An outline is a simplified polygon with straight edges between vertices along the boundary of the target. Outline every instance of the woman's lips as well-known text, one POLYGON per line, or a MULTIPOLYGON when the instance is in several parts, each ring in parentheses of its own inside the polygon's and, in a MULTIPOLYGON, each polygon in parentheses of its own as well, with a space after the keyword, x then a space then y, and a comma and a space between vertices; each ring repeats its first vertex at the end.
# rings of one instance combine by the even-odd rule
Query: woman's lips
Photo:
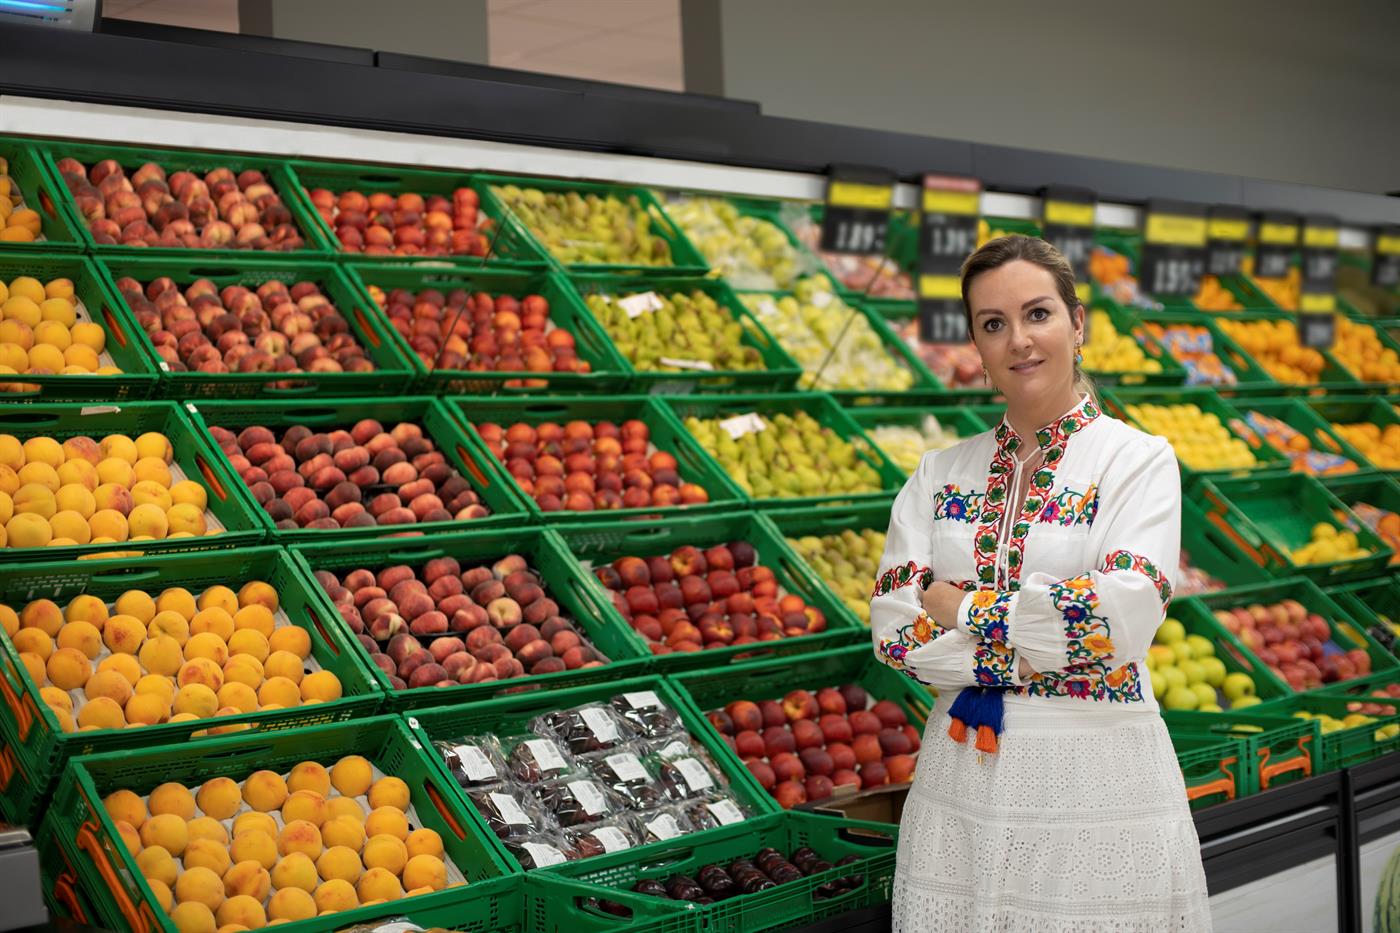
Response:
POLYGON ((1044 362, 1040 360, 1035 360, 1017 364, 1011 367, 1011 371, 1023 374, 1034 371, 1044 362))

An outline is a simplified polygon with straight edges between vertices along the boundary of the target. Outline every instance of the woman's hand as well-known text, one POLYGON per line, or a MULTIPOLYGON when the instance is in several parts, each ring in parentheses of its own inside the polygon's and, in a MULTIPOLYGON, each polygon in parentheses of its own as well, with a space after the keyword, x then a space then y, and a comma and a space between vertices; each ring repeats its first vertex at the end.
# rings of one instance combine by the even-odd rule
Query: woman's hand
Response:
POLYGON ((922 608, 932 621, 946 629, 955 629, 957 612, 966 594, 962 589, 945 581, 935 581, 921 595, 922 608))

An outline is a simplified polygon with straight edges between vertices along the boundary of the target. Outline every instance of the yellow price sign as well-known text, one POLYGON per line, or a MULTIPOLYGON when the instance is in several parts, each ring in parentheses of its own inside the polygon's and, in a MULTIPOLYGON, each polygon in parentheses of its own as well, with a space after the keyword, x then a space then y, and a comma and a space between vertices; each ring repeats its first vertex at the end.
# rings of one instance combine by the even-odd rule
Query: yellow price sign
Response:
POLYGON ((980 193, 944 190, 924 189, 922 197, 922 211, 927 214, 977 215, 980 209, 980 193))
POLYGON ((1197 247, 1203 247, 1206 241, 1207 221, 1202 217, 1166 214, 1149 214, 1145 225, 1144 236, 1146 242, 1155 244, 1197 247))
POLYGON ((832 206, 877 210, 888 210, 892 207, 893 197, 893 187, 833 180, 830 184, 827 195, 827 203, 832 206))
POLYGON ((1296 245, 1298 237, 1298 228, 1296 224, 1265 221, 1259 224, 1258 239, 1260 243, 1281 246, 1291 246, 1296 245))
POLYGON ((937 275, 925 274, 919 276, 919 298, 927 300, 952 299, 961 300, 961 285, 960 278, 955 275, 937 275))
POLYGON ((1047 200, 1044 205, 1043 218, 1045 223, 1070 226, 1093 227, 1095 218, 1095 205, 1091 203, 1085 203, 1051 200, 1047 200))
POLYGON ((1210 218, 1208 225, 1207 233, 1210 240, 1237 241, 1244 241, 1248 239, 1249 221, 1244 219, 1210 218))
POLYGON ((1308 248, 1321 249, 1336 249, 1339 244, 1339 229, 1335 227, 1323 227, 1305 226, 1303 237, 1303 245, 1308 248))

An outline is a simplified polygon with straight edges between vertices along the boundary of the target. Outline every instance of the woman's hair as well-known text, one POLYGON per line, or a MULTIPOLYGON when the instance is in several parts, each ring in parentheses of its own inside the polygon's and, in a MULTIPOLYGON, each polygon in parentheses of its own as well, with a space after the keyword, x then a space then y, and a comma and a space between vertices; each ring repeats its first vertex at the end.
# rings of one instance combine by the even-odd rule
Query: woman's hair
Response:
MULTIPOLYGON (((1072 316, 1072 310, 1081 304, 1076 291, 1076 282, 1072 266, 1059 250, 1043 239, 1019 234, 1010 234, 990 240, 967 257, 961 267, 961 292, 968 332, 972 334, 972 311, 968 297, 971 284, 976 277, 1015 260, 1022 260, 1033 264, 1049 272, 1054 280, 1057 293, 1072 316)), ((1093 399, 1098 399, 1093 380, 1074 362, 1074 388, 1080 395, 1087 394, 1093 399)))

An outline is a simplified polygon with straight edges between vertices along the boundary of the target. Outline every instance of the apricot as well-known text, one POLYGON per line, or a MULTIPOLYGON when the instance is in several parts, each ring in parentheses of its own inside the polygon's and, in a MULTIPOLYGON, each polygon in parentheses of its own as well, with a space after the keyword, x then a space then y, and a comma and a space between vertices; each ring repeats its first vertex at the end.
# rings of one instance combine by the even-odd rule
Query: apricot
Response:
POLYGON ((57 469, 57 476, 61 484, 60 491, 65 487, 71 486, 85 489, 90 492, 94 492, 100 484, 98 475, 94 465, 85 460, 70 460, 57 469))
POLYGON ((148 807, 153 815, 172 813, 187 821, 193 818, 196 810, 196 802, 193 794, 181 784, 173 782, 166 782, 153 789, 148 798, 148 807))
POLYGON ((277 651, 270 655, 263 664, 264 674, 269 677, 281 677, 299 685, 304 676, 303 662, 295 655, 286 651, 277 651))
POLYGON ((12 638, 19 629, 20 626, 18 613, 11 607, 7 605, 0 604, 0 627, 3 627, 4 633, 12 638))
POLYGON ((118 674, 134 687, 143 675, 139 662, 133 654, 111 654, 97 665, 97 672, 113 672, 118 674))
POLYGON ((222 875, 227 871, 231 864, 231 859, 227 848, 218 842, 205 838, 194 838, 188 843, 181 861, 187 871, 192 868, 200 867, 210 870, 219 877, 219 891, 223 893, 222 875))
POLYGON ((311 653, 311 641, 309 633, 298 626, 288 625, 275 629, 269 640, 269 649, 273 652, 283 651, 291 653, 301 660, 305 660, 311 653))
POLYGON ((45 484, 31 482, 22 484, 11 498, 16 518, 22 515, 33 515, 42 518, 46 521, 54 515, 57 509, 54 491, 45 484))
POLYGON ((208 816, 219 820, 231 818, 241 807, 241 792, 236 782, 227 777, 215 777, 202 784, 196 796, 199 809, 208 816))
POLYGON ((177 611, 169 610, 158 611, 147 627, 148 638, 155 638, 159 636, 165 636, 175 641, 182 649, 190 637, 189 624, 186 617, 177 611))
POLYGON ((252 713, 258 710, 259 702, 255 691, 247 684, 226 680, 217 693, 220 708, 232 708, 241 713, 252 713))
POLYGON ((83 686, 92 675, 92 666, 89 657, 81 650, 70 647, 61 647, 51 654, 46 665, 48 680, 62 690, 71 690, 83 686))
POLYGON ((206 867, 187 867, 177 878, 174 891, 175 896, 178 903, 194 902, 202 904, 211 910, 215 910, 223 903, 225 896, 221 874, 206 867))
POLYGON ((333 786, 341 794, 347 797, 357 797, 367 794, 374 781, 372 766, 368 760, 358 755, 350 755, 339 759, 330 771, 330 778, 333 786))
POLYGON ((44 547, 49 545, 53 538, 52 530, 45 516, 35 513, 20 513, 14 515, 5 525, 5 535, 8 546, 14 548, 44 547))
POLYGON ((261 831, 274 839, 280 828, 276 820, 269 813, 253 810, 248 810, 239 814, 234 820, 232 830, 235 837, 246 831, 261 831))
POLYGON ((103 797, 103 807, 113 820, 125 822, 138 829, 142 827, 148 816, 148 811, 145 801, 131 790, 120 789, 103 797))
POLYGON ((296 684, 288 679, 274 676, 266 679, 258 689, 258 698, 261 705, 266 706, 274 704, 281 708, 293 708, 301 705, 301 693, 296 684))
POLYGON ((104 437, 98 444, 104 459, 119 459, 133 465, 139 456, 135 443, 128 436, 121 434, 112 434, 104 437))
POLYGON ((83 594, 71 599, 64 611, 64 617, 67 622, 74 623, 83 622, 91 625, 100 631, 104 626, 109 614, 106 604, 100 599, 93 595, 83 594))
POLYGON ((216 695, 223 685, 223 672, 220 665, 207 657, 195 657, 183 662, 176 675, 176 683, 182 688, 200 684, 216 695))
POLYGON ((267 916, 270 922, 307 920, 317 915, 317 906, 309 891, 295 887, 279 889, 268 902, 267 916))
POLYGON ((314 790, 298 790, 291 792, 281 811, 284 821, 289 825, 295 821, 304 821, 320 829, 327 817, 327 804, 325 798, 314 790))
POLYGON ((210 661, 220 668, 230 659, 230 652, 226 641, 213 632, 202 632, 191 636, 184 646, 184 654, 187 659, 205 659, 210 661))
POLYGON ((72 699, 67 692, 54 686, 45 686, 40 688, 40 698, 49 707, 66 711, 72 713, 72 699))
POLYGON ((20 652, 20 659, 30 680, 36 685, 44 683, 46 679, 46 663, 44 659, 31 652, 20 652))
POLYGON ((192 504, 176 504, 168 508, 166 515, 171 534, 185 534, 195 536, 202 536, 206 534, 208 529, 203 510, 192 504))
POLYGON ((190 625, 190 631, 192 635, 208 633, 217 636, 221 642, 226 642, 230 638, 235 630, 233 618, 231 614, 223 608, 218 606, 211 606, 199 610, 192 619, 190 625))
POLYGON ((303 852, 293 852, 279 859, 271 870, 271 878, 274 888, 279 889, 297 888, 307 892, 313 891, 320 881, 313 860, 303 852))
POLYGON ((337 878, 322 883, 316 890, 313 896, 318 910, 321 914, 342 912, 360 906, 357 892, 352 879, 343 879, 337 878))
MULTIPOLYGON (((33 654, 41 660, 41 666, 45 664, 54 651, 53 639, 40 628, 21 628, 12 638, 14 646, 19 652, 33 654)), ((36 684, 44 682, 44 673, 36 678, 36 684)))
POLYGON ((443 860, 433 855, 421 854, 410 858, 402 871, 402 880, 404 887, 411 889, 429 887, 435 891, 444 889, 447 883, 446 866, 443 860))
POLYGON ((134 505, 152 504, 165 511, 171 508, 173 504, 168 490, 159 484, 149 480, 135 482, 130 491, 132 499, 134 505))
POLYGON ((278 848, 281 855, 286 856, 295 852, 301 852, 313 859, 318 858, 324 848, 319 829, 313 822, 301 819, 288 821, 278 835, 278 848))
POLYGON ((181 857, 188 842, 188 831, 185 819, 173 813, 152 814, 140 827, 141 838, 144 846, 161 846, 174 857, 181 857))
POLYGON ((216 920, 221 929, 232 927, 248 930, 260 929, 266 925, 267 919, 261 901, 247 895, 236 895, 227 899, 221 904, 216 913, 216 920))
POLYGON ((138 457, 138 461, 145 458, 155 458, 169 464, 173 456, 173 450, 170 442, 164 435, 157 432, 147 432, 137 437, 134 442, 138 457))
POLYGON ((134 505, 129 489, 124 485, 108 482, 103 482, 94 491, 94 498, 98 510, 113 510, 118 512, 124 517, 128 516, 134 505))
POLYGON ((346 817, 352 819, 362 827, 367 815, 362 805, 353 797, 337 796, 328 799, 328 821, 333 820, 338 817, 346 817))
POLYGON ((385 869, 376 867, 368 870, 361 876, 357 884, 357 889, 361 902, 374 900, 391 901, 403 897, 403 889, 398 877, 385 869))
POLYGON ((212 717, 219 707, 216 692, 204 683, 190 683, 179 688, 172 705, 174 715, 187 714, 194 718, 201 719, 212 717))
POLYGON ((30 438, 24 441, 22 446, 25 464, 38 462, 45 463, 55 469, 67 460, 61 443, 52 437, 40 436, 30 438))
POLYGON ((218 933, 214 914, 206 904, 195 901, 188 901, 177 905, 170 913, 170 918, 179 933, 218 933))
POLYGON ((375 835, 371 834, 364 846, 362 857, 365 868, 380 868, 397 875, 402 871, 408 860, 408 852, 405 844, 400 836, 388 834, 375 835))
POLYGON ((22 486, 29 485, 41 486, 55 496, 62 484, 54 467, 42 462, 31 462, 20 468, 17 475, 22 486))
POLYGON ((152 674, 147 674, 140 677, 134 687, 134 695, 144 695, 154 696, 161 699, 168 705, 172 704, 176 694, 176 687, 168 676, 152 674))
POLYGON ((231 617, 239 610, 239 604, 236 594, 228 586, 216 585, 208 588, 200 595, 197 601, 197 605, 200 610, 216 607, 220 608, 231 617))
POLYGON ((89 322, 77 322, 72 326, 71 335, 75 346, 83 346, 91 349, 94 353, 99 355, 104 351, 106 342, 106 333, 100 325, 89 322))
POLYGON ((174 884, 179 874, 179 869, 171 855, 163 846, 147 844, 135 857, 136 864, 144 877, 167 886, 174 884))
POLYGON ((138 831, 132 825, 124 821, 114 821, 114 827, 124 847, 134 857, 143 850, 138 831))
POLYGON ((234 838, 230 848, 230 856, 237 863, 251 862, 266 870, 271 870, 277 863, 277 846, 271 835, 261 830, 246 830, 242 832, 235 831, 234 838))
POLYGON ((401 840, 406 840, 409 833, 409 825, 403 809, 391 806, 382 806, 372 810, 365 822, 365 831, 368 836, 390 835, 401 840))
POLYGON ((61 539, 66 543, 87 544, 91 538, 90 527, 86 518, 76 511, 58 511, 49 521, 54 536, 50 544, 61 539))
POLYGON ((262 685, 265 676, 263 666, 250 656, 244 655, 230 657, 229 661, 224 666, 224 672, 225 684, 234 682, 242 684, 256 691, 262 685))
POLYGON ((187 833, 191 843, 197 840, 204 840, 216 843, 227 852, 229 841, 229 835, 227 830, 221 822, 211 816, 206 815, 190 820, 187 824, 187 833))
POLYGON ((129 527, 125 515, 120 511, 111 508, 97 510, 89 520, 89 527, 91 535, 90 541, 95 541, 100 538, 110 541, 123 542, 129 538, 129 527))
POLYGON ((136 655, 145 640, 147 633, 146 624, 132 615, 118 614, 110 617, 103 628, 103 641, 111 652, 118 654, 136 655))
POLYGON ((124 707, 124 713, 128 724, 154 725, 166 721, 170 715, 170 705, 169 701, 160 696, 151 694, 134 694, 127 701, 124 707))
POLYGON ((107 458, 96 464, 96 471, 100 486, 110 484, 129 489, 133 484, 135 480, 132 464, 124 459, 112 458, 107 458))
POLYGON ((227 648, 230 655, 247 655, 256 659, 261 663, 267 660, 269 653, 268 640, 261 632, 253 629, 245 628, 236 630, 233 635, 228 641, 227 648))
POLYGON ((326 702, 341 699, 343 688, 337 676, 330 671, 322 670, 305 676, 301 681, 299 695, 304 702, 326 702))
POLYGON ((90 727, 101 730, 125 728, 126 724, 123 705, 110 697, 100 696, 84 704, 77 714, 76 722, 79 729, 90 727))
POLYGON ((79 650, 90 660, 95 660, 102 651, 103 645, 101 632, 94 626, 87 622, 78 621, 65 624, 59 630, 56 642, 57 648, 73 648, 79 650))
POLYGON ((139 650, 138 657, 143 668, 149 673, 167 676, 175 676, 185 662, 178 641, 167 635, 159 634, 146 640, 139 650))
POLYGON ((148 504, 134 506, 128 516, 128 525, 131 536, 145 536, 157 540, 164 539, 169 534, 169 524, 164 512, 158 505, 148 504))
POLYGON ((244 801, 252 808, 261 812, 268 812, 280 809, 285 802, 288 795, 287 785, 280 775, 270 770, 259 770, 250 775, 243 784, 242 793, 244 801))
POLYGON ((249 896, 260 902, 269 894, 271 885, 268 869, 258 862, 251 859, 234 863, 223 876, 226 896, 230 898, 241 896, 249 896))
POLYGON ((55 495, 56 517, 66 512, 72 512, 78 514, 85 525, 96 511, 96 503, 94 495, 87 486, 76 483, 71 483, 60 486, 55 495))
MULTIPOLYGON (((341 815, 327 819, 321 826, 323 842, 327 847, 344 847, 358 853, 364 845, 366 836, 363 825, 353 816, 341 815)), ((329 814, 330 803, 326 806, 329 814)))
POLYGON ((265 638, 269 638, 274 634, 275 620, 271 610, 259 603, 252 603, 237 610, 233 615, 235 630, 248 629, 258 632, 265 638))

